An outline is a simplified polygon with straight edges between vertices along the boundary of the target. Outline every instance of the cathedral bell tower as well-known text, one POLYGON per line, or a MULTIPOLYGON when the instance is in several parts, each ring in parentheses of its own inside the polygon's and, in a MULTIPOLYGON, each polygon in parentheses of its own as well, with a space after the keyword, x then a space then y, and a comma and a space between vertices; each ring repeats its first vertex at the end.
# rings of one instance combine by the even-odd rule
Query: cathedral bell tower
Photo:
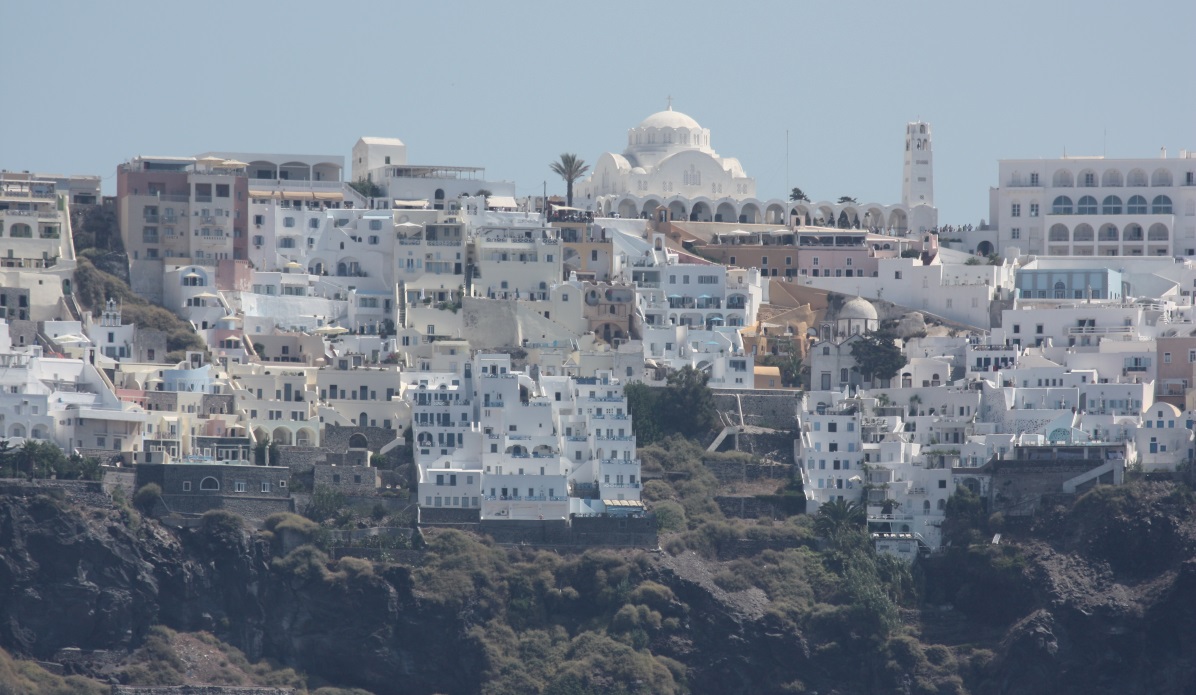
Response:
POLYGON ((933 155, 930 124, 917 120, 907 124, 903 173, 902 204, 908 208, 920 205, 934 206, 933 189, 933 155))

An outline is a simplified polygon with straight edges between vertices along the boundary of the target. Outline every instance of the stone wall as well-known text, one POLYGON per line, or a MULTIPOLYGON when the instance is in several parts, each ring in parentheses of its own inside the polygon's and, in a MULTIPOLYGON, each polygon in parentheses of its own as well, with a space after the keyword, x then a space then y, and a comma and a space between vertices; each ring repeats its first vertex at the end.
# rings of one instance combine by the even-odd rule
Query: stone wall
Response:
POLYGON ((394 440, 398 434, 398 430, 379 427, 357 426, 340 426, 332 424, 325 424, 321 442, 324 448, 337 452, 343 452, 349 449, 350 440, 354 434, 363 434, 367 441, 367 447, 371 452, 376 452, 394 440))
POLYGON ((474 524, 480 522, 480 509, 476 509, 421 507, 419 511, 419 523, 425 525, 441 525, 474 524))
MULTIPOLYGON (((994 467, 990 488, 989 507, 990 512, 1001 512, 1008 517, 1013 516, 1032 515, 1040 505, 1044 497, 1061 493, 1063 482, 1088 471, 1103 462, 1084 462, 1079 465, 1052 465, 1047 462, 996 461, 994 467)), ((1112 481, 1112 472, 1102 478, 1112 481)))
POLYGON ((112 685, 111 695, 295 695, 296 691, 292 688, 287 687, 227 686, 202 685, 166 686, 134 686, 112 685))
POLYGON ((259 523, 272 514, 283 512, 295 512, 294 500, 287 498, 235 497, 212 496, 206 497, 182 495, 163 495, 162 500, 171 512, 186 514, 199 514, 216 509, 222 509, 238 515, 251 522, 259 523))
POLYGON ((111 502, 100 481, 28 480, 20 479, 0 479, 0 496, 34 497, 40 494, 45 494, 58 499, 66 499, 89 506, 98 507, 110 506, 111 502))
POLYGON ((794 436, 789 431, 777 433, 743 433, 738 435, 738 451, 751 454, 776 464, 787 465, 794 465, 794 436))
POLYGON ((315 464, 313 471, 314 486, 325 486, 339 491, 347 495, 374 495, 378 488, 378 473, 377 469, 361 466, 352 466, 315 464))
POLYGON ((315 464, 325 462, 326 456, 332 450, 321 447, 309 447, 285 446, 279 445, 278 450, 278 461, 271 464, 289 467, 296 474, 310 470, 315 464))
POLYGON ((752 496, 715 496, 715 500, 724 516, 732 518, 757 519, 759 518, 776 519, 786 518, 785 513, 777 508, 771 503, 752 496))
POLYGON ((18 347, 23 346, 30 346, 35 344, 38 330, 37 326, 37 322, 29 320, 9 319, 9 334, 13 345, 18 347))
POLYGON ((498 543, 542 546, 575 547, 610 546, 648 548, 657 548, 658 541, 655 517, 606 517, 573 517, 570 521, 560 520, 488 520, 480 522, 479 531, 491 536, 498 543))
POLYGON ((721 483, 740 482, 752 482, 764 480, 786 480, 793 469, 789 466, 770 464, 759 464, 728 461, 703 460, 703 465, 712 472, 721 483))
POLYGON ((201 403, 202 412, 207 414, 216 413, 221 413, 230 414, 235 412, 234 396, 230 394, 204 394, 201 403))
POLYGON ((733 424, 739 424, 738 415, 741 406, 745 425, 787 430, 796 428, 796 414, 799 403, 800 392, 791 390, 777 391, 744 390, 738 389, 719 389, 714 392, 716 408, 721 412, 736 414, 733 424))
POLYGON ((167 391, 146 391, 146 409, 152 411, 166 411, 173 412, 177 410, 178 396, 177 392, 167 391))

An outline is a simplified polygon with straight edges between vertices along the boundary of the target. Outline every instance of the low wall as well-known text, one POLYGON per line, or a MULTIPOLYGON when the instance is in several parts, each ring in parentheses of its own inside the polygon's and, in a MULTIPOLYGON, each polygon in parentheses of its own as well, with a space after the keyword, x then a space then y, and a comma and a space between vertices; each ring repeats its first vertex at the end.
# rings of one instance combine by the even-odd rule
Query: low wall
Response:
POLYGON ((614 546, 623 547, 654 548, 659 545, 655 517, 603 517, 574 517, 570 520, 487 520, 481 522, 478 530, 489 535, 498 543, 543 546, 573 547, 614 546))
POLYGON ((721 483, 738 482, 751 482, 763 480, 782 480, 788 478, 792 470, 790 466, 766 464, 745 463, 726 461, 703 460, 703 465, 712 472, 721 483))
POLYGON ((786 517, 783 511, 778 509, 771 503, 752 496, 715 496, 715 500, 724 516, 732 518, 755 519, 761 518, 774 519, 782 519, 786 517))
POLYGON ((163 495, 162 499, 170 511, 186 514, 201 514, 212 509, 222 509, 238 515, 250 521, 259 522, 274 513, 295 511, 294 501, 290 498, 240 497, 173 495, 163 495))
POLYGON ((168 686, 134 686, 112 685, 111 695, 295 695, 296 691, 292 688, 286 687, 258 687, 198 685, 168 686))

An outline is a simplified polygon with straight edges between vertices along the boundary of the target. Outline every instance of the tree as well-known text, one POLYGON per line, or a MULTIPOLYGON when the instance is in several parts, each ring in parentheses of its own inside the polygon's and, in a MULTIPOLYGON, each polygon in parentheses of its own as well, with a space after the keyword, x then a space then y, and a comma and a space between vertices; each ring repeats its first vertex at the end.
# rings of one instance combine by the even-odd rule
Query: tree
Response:
POLYGON ((558 161, 550 163, 550 169, 564 180, 567 186, 567 193, 566 198, 568 206, 573 207, 573 191, 574 183, 589 171, 589 166, 575 154, 562 153, 558 161))
POLYGON ((492 195, 491 191, 487 189, 479 189, 475 194, 475 196, 484 197, 488 197, 492 195))
POLYGON ((680 433, 688 437, 700 435, 715 427, 718 421, 716 408, 711 390, 707 385, 709 374, 688 365, 681 369, 670 373, 667 378, 667 384, 661 405, 663 429, 680 433))
POLYGON ((349 184, 352 188, 364 197, 371 198, 384 197, 385 193, 384 188, 368 179, 363 178, 349 184))
POLYGON ((320 485, 315 487, 308 503, 301 514, 307 518, 318 523, 322 522, 336 515, 345 504, 345 495, 334 488, 320 485))
POLYGON ((657 416, 659 399, 657 390, 642 383, 631 383, 624 388, 624 394, 627 399, 629 412, 633 420, 633 431, 640 446, 653 443, 663 438, 657 416))
POLYGON ((814 522, 814 529, 818 536, 836 543, 849 533, 861 533, 865 531, 866 518, 866 508, 860 503, 837 498, 821 505, 814 522))
POLYGON ((846 204, 848 203, 853 204, 857 204, 858 201, 853 197, 847 196, 842 196, 837 200, 838 204, 846 204))
POLYGON ((776 355, 759 355, 756 360, 756 365, 763 366, 774 366, 780 368, 782 385, 786 387, 800 387, 803 362, 797 353, 776 355))
POLYGON ((809 197, 800 188, 794 187, 791 191, 789 198, 790 201, 797 202, 810 202, 809 197))
POLYGON ((851 353, 856 362, 861 373, 868 380, 889 380, 896 376, 907 363, 907 358, 895 342, 896 337, 890 330, 877 330, 862 335, 860 340, 854 341, 851 348, 851 353))

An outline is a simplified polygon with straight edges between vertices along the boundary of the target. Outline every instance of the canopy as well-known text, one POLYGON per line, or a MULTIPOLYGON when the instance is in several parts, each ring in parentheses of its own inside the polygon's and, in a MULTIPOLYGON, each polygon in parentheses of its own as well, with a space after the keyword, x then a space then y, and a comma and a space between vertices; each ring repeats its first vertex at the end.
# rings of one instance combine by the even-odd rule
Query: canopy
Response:
POLYGON ((347 328, 336 326, 324 326, 315 329, 311 332, 328 335, 337 335, 349 332, 347 328))
POLYGON ((223 162, 223 166, 229 168, 243 168, 249 166, 248 163, 243 162, 234 159, 230 159, 223 162))
POLYGON ((517 208, 518 205, 513 196, 488 196, 486 199, 487 208, 517 208))
POLYGON ((192 296, 194 298, 211 299, 219 299, 218 295, 211 293, 207 292, 203 292, 192 296))
POLYGON ((254 198, 271 198, 287 200, 309 200, 324 201, 343 200, 343 193, 336 191, 295 191, 256 189, 249 189, 249 197, 254 198))
POLYGON ((427 208, 429 202, 425 199, 394 199, 394 208, 418 208, 420 209, 427 208))

